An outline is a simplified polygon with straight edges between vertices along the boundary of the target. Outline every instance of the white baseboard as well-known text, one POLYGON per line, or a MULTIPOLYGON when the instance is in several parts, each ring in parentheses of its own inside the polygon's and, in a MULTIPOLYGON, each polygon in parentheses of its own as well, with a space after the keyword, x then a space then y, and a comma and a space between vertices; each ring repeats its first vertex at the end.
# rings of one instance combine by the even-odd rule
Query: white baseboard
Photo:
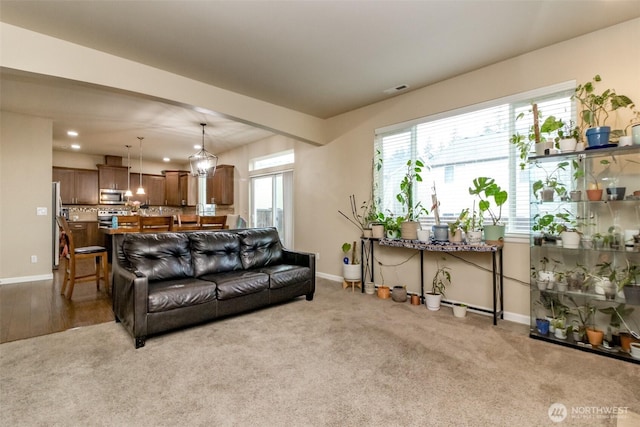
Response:
POLYGON ((49 273, 41 275, 33 276, 25 276, 8 278, 4 278, 0 279, 0 285, 28 282, 36 281, 51 280, 53 279, 53 273, 49 273))

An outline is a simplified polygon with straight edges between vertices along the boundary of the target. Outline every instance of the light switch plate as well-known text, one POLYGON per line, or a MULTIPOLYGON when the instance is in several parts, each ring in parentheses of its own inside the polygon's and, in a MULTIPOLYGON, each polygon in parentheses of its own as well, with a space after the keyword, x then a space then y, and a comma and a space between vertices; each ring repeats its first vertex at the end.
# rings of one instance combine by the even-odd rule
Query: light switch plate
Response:
POLYGON ((39 216, 46 216, 47 214, 47 207, 37 207, 36 210, 36 214, 39 216))

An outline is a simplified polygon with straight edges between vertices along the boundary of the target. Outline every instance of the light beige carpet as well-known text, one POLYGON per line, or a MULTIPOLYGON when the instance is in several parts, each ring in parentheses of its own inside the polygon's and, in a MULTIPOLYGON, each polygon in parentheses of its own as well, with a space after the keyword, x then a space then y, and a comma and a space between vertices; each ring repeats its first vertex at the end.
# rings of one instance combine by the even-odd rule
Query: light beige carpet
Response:
POLYGON ((300 298, 290 303, 148 339, 145 347, 135 351, 132 339, 118 323, 108 323, 0 345, 1 426, 61 425, 80 426, 169 426, 186 425, 217 426, 466 426, 616 425, 616 416, 585 415, 585 409, 603 412, 617 407, 640 413, 640 368, 636 365, 532 340, 526 336, 526 328, 504 322, 494 328, 489 317, 473 315, 465 319, 454 318, 449 308, 430 313, 425 307, 399 303, 341 289, 341 284, 320 279, 313 303, 300 298), (548 410, 553 403, 562 404, 567 411, 563 422, 552 423, 548 410))

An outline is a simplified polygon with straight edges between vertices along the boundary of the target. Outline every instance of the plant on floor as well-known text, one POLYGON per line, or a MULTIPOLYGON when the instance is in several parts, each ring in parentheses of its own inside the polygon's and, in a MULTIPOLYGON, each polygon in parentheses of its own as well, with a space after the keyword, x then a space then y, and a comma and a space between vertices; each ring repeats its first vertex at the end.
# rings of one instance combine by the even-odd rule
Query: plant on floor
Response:
POLYGON ((344 264, 359 264, 356 242, 354 240, 353 245, 347 242, 343 243, 341 249, 345 255, 344 260, 344 264), (351 252, 351 256, 349 258, 349 252, 351 252))
MULTIPOLYGON (((436 259, 436 264, 437 268, 432 281, 432 288, 430 294, 435 295, 439 294, 445 297, 445 291, 447 286, 451 285, 451 277, 450 268, 445 266, 440 266, 439 262, 436 259)), ((442 261, 447 260, 443 256, 442 261)))

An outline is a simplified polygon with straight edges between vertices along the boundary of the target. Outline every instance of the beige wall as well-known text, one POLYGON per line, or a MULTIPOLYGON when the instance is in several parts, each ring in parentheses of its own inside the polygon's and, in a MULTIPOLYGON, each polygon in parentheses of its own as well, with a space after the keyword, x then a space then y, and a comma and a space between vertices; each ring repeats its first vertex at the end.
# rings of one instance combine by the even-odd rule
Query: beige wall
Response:
POLYGON ((8 278, 39 280, 51 277, 52 255, 52 187, 51 183, 52 129, 52 120, 36 118, 2 111, 0 132, 0 283, 6 283, 8 278), (37 207, 47 207, 47 215, 36 216, 37 207), (31 255, 37 256, 37 263, 31 263, 31 255))
MULTIPOLYGON (((290 117, 296 126, 283 125, 286 120, 279 109, 265 113, 265 119, 254 120, 258 124, 271 120, 272 127, 307 139, 329 141, 323 146, 293 142, 288 138, 276 137, 221 155, 221 163, 236 164, 238 212, 248 218, 248 159, 293 144, 296 156, 294 179, 295 249, 321 254, 317 272, 328 277, 341 277, 341 243, 359 238, 356 229, 338 214, 338 210, 349 210, 348 196, 354 193, 360 201, 368 196, 370 187, 370 165, 373 149, 374 130, 381 127, 565 81, 585 82, 598 73, 603 76, 605 84, 640 101, 640 46, 631 40, 640 40, 640 19, 632 21, 543 49, 506 61, 327 120, 319 130, 318 121, 294 115, 290 117), (599 52, 598 60, 591 62, 589 56, 599 52)), ((454 268, 454 283, 447 293, 448 299, 465 301, 470 304, 486 307, 491 306, 490 274, 453 260, 448 256, 447 264, 454 268)), ((527 285, 508 279, 505 285, 505 308, 511 319, 525 320, 529 311, 529 294, 527 285)), ((505 247, 505 274, 525 282, 528 278, 528 244, 508 243, 505 247)), ((419 289, 419 259, 415 256, 400 267, 384 267, 385 280, 390 284, 406 284, 411 292, 419 289)), ((163 92, 175 82, 163 73, 162 78, 171 82, 161 85, 149 78, 150 86, 143 86, 139 80, 124 73, 109 73, 120 76, 114 86, 168 98, 170 94, 163 92)), ((46 63, 12 58, 11 64, 20 69, 71 78, 72 71, 49 56, 46 63)), ((411 251, 385 248, 376 248, 376 257, 385 264, 400 264, 415 253, 411 251)), ((194 93, 197 89, 179 78, 176 86, 180 91, 179 100, 197 105, 205 100, 194 93)), ((3 265, 11 265, 13 259, 22 259, 31 252, 30 247, 12 255, 3 265)), ((137 65, 111 57, 116 71, 137 65)), ((1 197, 3 230, 5 226, 4 206, 13 199, 4 195, 4 178, 1 197)), ((430 283, 434 257, 428 256, 425 283, 430 283)), ((487 267, 489 258, 475 255, 464 257, 487 267)), ((101 75, 91 77, 92 82, 104 84, 114 77, 101 75)), ((111 70, 109 58, 100 56, 101 69, 111 70)), ((250 103, 248 107, 255 119, 263 110, 250 103)), ((148 72, 154 75, 157 71, 142 67, 133 75, 148 72)), ((3 234, 1 247, 5 255, 8 244, 3 234)), ((232 98, 233 109, 241 105, 240 98, 232 98)), ((2 166, 16 163, 5 159, 3 150, 2 166)), ((36 222, 25 215, 26 227, 36 222)), ((84 71, 75 78, 87 78, 84 71)), ((0 277, 7 277, 8 273, 2 270, 0 277)), ((12 272, 12 275, 33 273, 12 272)), ((43 245, 45 239, 36 238, 43 245)), ((36 51, 42 48, 35 44, 36 51)))

